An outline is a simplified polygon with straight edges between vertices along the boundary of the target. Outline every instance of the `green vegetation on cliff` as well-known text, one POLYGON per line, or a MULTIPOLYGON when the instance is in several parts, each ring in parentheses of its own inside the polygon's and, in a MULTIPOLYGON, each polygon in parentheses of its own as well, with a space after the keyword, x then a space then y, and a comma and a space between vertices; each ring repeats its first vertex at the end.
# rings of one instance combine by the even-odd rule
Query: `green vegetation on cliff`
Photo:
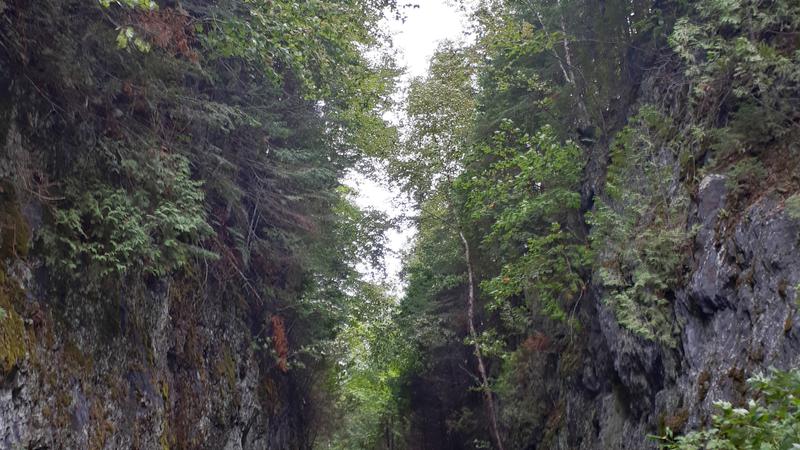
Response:
MULTIPOLYGON (((385 217, 355 207, 340 181, 366 155, 382 152, 397 133, 381 117, 389 106, 395 69, 384 53, 389 48, 380 26, 380 19, 398 14, 393 0, 235 1, 44 0, 35 2, 0 2, 0 373, 7 374, 25 361, 25 338, 49 352, 57 341, 101 335, 107 343, 78 340, 84 351, 125 341, 124 366, 103 378, 146 371, 148 381, 166 389, 157 405, 162 403, 164 448, 195 448, 208 430, 197 431, 196 414, 207 414, 197 386, 214 377, 223 380, 213 402, 226 405, 214 420, 227 420, 240 407, 239 377, 255 369, 260 390, 249 394, 260 400, 265 421, 279 437, 305 449, 321 431, 320 418, 332 407, 334 395, 313 404, 314 381, 338 373, 329 347, 349 344, 345 322, 371 289, 363 285, 355 267, 380 253, 385 217), (148 313, 158 307, 142 302, 166 297, 167 321, 179 328, 184 344, 174 344, 169 377, 151 380, 165 368, 154 366, 168 355, 153 355, 156 344, 166 338, 153 328, 148 313), (230 327, 240 327, 210 342, 204 339, 201 302, 214 302, 222 311, 233 311, 230 327), (252 360, 218 340, 243 333, 250 337, 244 355, 255 352, 252 360), (20 295, 16 285, 22 278, 38 288, 20 295), (180 382, 184 368, 200 381, 180 382), (287 418, 285 423, 266 422, 268 414, 287 418), (21 268, 7 277, 11 265, 21 268)), ((91 365, 47 376, 33 354, 26 366, 37 366, 48 390, 69 379, 93 380, 91 365)), ((89 398, 102 405, 92 410, 91 425, 100 431, 105 409, 125 399, 126 381, 109 387, 113 398, 89 398)), ((53 416, 66 415, 74 402, 71 392, 57 392, 62 400, 53 416)))
MULTIPOLYGON (((788 448, 798 440, 796 370, 754 378, 749 392, 744 377, 768 363, 762 347, 748 341, 747 365, 732 367, 724 379, 701 368, 684 332, 679 312, 710 316, 686 285, 712 239, 735 265, 751 257, 734 238, 736 224, 765 197, 772 196, 769 218, 800 218, 800 7, 795 0, 484 0, 461 2, 472 24, 469 44, 441 43, 426 75, 411 80, 400 104, 392 97, 398 75, 384 19, 403 16, 396 0, 38 0, 34 2, 0 0, 0 386, 21 367, 39 373, 56 405, 42 420, 59 431, 75 416, 92 426, 91 445, 102 448, 113 433, 104 406, 138 396, 160 409, 158 443, 162 448, 202 448, 209 429, 224 429, 243 408, 254 409, 274 435, 263 445, 334 449, 590 448, 602 433, 662 433, 666 448, 788 448), (358 207, 343 180, 354 170, 371 171, 370 163, 385 171, 390 183, 412 199, 416 238, 404 255, 404 292, 379 282, 391 221, 378 211, 358 207), (722 403, 711 421, 686 405, 710 408, 709 386, 715 393, 754 397, 748 404, 722 403), (699 200, 704 177, 720 178, 719 211, 699 200), (125 367, 95 367, 95 358, 113 345, 126 351, 125 367), (658 395, 680 377, 697 377, 697 388, 672 397, 658 395), (65 358, 64 366, 42 364, 32 349, 65 358), (90 381, 109 385, 102 394, 73 394, 90 381), (597 403, 630 422, 601 421, 597 403), (385 120, 389 111, 402 113, 400 130, 385 120), (165 301, 156 315, 142 303, 165 301), (719 220, 703 224, 700 209, 719 220)), ((735 275, 714 271, 713 289, 752 289, 755 267, 735 275)), ((786 302, 779 313, 785 326, 772 334, 790 340, 797 307, 786 302)), ((768 289, 783 300, 799 281, 787 277, 768 289)), ((235 423, 239 437, 243 446, 252 424, 235 423)), ((715 291, 708 302, 729 305, 715 291)))
MULTIPOLYGON (((690 415, 703 415, 680 404, 672 411, 651 410, 659 398, 637 400, 639 384, 674 382, 656 378, 661 366, 624 389, 619 379, 593 380, 604 364, 622 364, 619 360, 597 361, 598 367, 585 366, 600 349, 597 327, 617 327, 620 352, 641 352, 642 364, 674 364, 673 356, 682 353, 682 324, 676 317, 676 309, 697 307, 678 304, 695 264, 697 224, 695 207, 702 177, 714 173, 724 177, 728 203, 718 214, 727 225, 740 218, 757 201, 767 195, 785 199, 786 214, 795 218, 799 163, 797 105, 800 8, 792 1, 719 0, 698 2, 648 1, 548 1, 487 0, 471 3, 474 43, 461 46, 445 42, 431 60, 428 76, 412 81, 406 101, 407 128, 398 149, 386 157, 392 179, 417 200, 419 233, 406 261, 408 287, 395 322, 412 324, 404 331, 424 362, 405 374, 409 407, 408 449, 422 443, 438 448, 593 448, 579 429, 593 420, 599 434, 599 411, 577 412, 565 393, 585 399, 585 389, 610 389, 631 417, 669 417, 684 427, 690 415)), ((732 230, 721 224, 714 231, 721 239, 732 230)), ((731 369, 733 380, 744 380, 739 369, 731 369)), ((687 393, 680 403, 696 401, 687 393)), ((757 351, 751 359, 765 361, 757 351)))

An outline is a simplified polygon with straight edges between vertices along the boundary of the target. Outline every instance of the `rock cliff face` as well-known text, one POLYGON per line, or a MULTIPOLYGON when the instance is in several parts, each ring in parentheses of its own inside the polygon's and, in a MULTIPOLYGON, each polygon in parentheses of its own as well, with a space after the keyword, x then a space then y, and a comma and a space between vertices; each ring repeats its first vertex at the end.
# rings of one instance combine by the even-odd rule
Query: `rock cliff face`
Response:
MULTIPOLYGON (((21 259, 43 211, 35 196, 4 183, 1 190, 3 262, 0 266, 0 303, 5 313, 0 330, 0 448, 17 449, 164 449, 168 448, 273 449, 301 448, 306 445, 302 423, 302 409, 291 405, 303 404, 288 377, 254 351, 249 310, 216 288, 202 284, 202 279, 131 281, 99 303, 65 298, 54 292, 38 261, 32 258, 21 259)), ((0 167, 14 166, 14 156, 24 154, 16 128, 12 124, 0 150, 0 167)))
MULTIPOLYGON (((36 110, 35 97, 19 90, 12 75, 15 68, 4 53, 0 59, 0 449, 21 449, 292 449, 309 447, 307 381, 298 372, 290 378, 271 355, 263 337, 271 332, 267 313, 220 286, 206 273, 187 271, 180 277, 129 277, 89 299, 79 296, 81 280, 73 284, 69 296, 46 268, 41 253, 31 250, 55 200, 33 186, 42 186, 44 171, 43 150, 34 146, 29 130, 39 120, 46 121, 47 110, 36 110)), ((42 143, 58 150, 63 143, 53 139, 42 143)))
MULTIPOLYGON (((688 231, 693 234, 691 255, 684 279, 670 303, 671 317, 680 333, 674 348, 643 339, 622 328, 611 310, 603 301, 602 287, 595 285, 580 310, 587 327, 583 337, 578 339, 579 359, 576 369, 566 375, 564 367, 575 363, 562 356, 556 365, 541 369, 540 380, 530 389, 546 392, 553 404, 546 421, 557 431, 554 435, 541 434, 532 440, 529 448, 556 448, 635 449, 656 447, 646 436, 661 433, 666 426, 677 431, 693 429, 709 423, 714 401, 727 400, 735 404, 744 400, 748 388, 746 380, 754 374, 774 368, 786 370, 800 365, 800 338, 797 296, 800 279, 800 223, 783 210, 786 192, 773 186, 753 198, 746 207, 731 204, 727 175, 711 173, 702 178, 688 206, 688 231)), ((590 164, 588 185, 600 186, 605 177, 601 164, 590 164)), ((658 85, 645 82, 641 98, 653 94, 646 89, 657 89, 658 85)))
MULTIPOLYGON (((70 157, 53 138, 64 130, 55 125, 44 138, 30 139, 31 129, 47 123, 52 110, 48 97, 23 94, 9 67, 0 66, 0 449, 296 449, 311 447, 314 397, 312 372, 286 374, 275 351, 263 342, 272 323, 266 307, 245 301, 196 267, 170 279, 153 275, 127 278, 92 300, 62 292, 38 252, 30 251, 50 214, 48 193, 35 188, 49 182, 38 170, 70 157), (46 156, 35 145, 55 147, 48 155, 55 161, 28 161, 46 156)), ((790 174, 792 191, 777 185, 761 189, 743 201, 732 192, 730 174, 711 170, 696 179, 682 208, 689 242, 680 284, 669 291, 668 317, 677 333, 672 344, 649 340, 622 327, 597 277, 570 313, 579 317, 579 332, 540 317, 529 344, 520 345, 526 371, 516 380, 524 397, 519 430, 503 430, 519 438, 507 448, 608 449, 639 449, 656 446, 647 436, 665 429, 686 430, 708 423, 715 400, 741 401, 747 396, 747 377, 770 368, 787 369, 800 365, 800 319, 798 301, 800 282, 800 222, 785 211, 785 199, 800 186, 798 174, 790 174)), ((411 380, 412 450, 457 449, 483 437, 451 429, 481 430, 480 401, 467 367, 472 351, 464 346, 463 294, 454 288, 439 306, 450 313, 441 321, 448 340, 431 355, 437 366, 425 375, 411 380), (447 423, 461 410, 464 424, 447 423)), ((592 147, 582 192, 585 225, 605 186, 612 134, 592 147)), ((640 106, 659 100, 661 86, 657 73, 649 75, 619 102, 630 107, 608 121, 620 129, 640 106)), ((101 109, 103 98, 90 100, 75 94, 68 102, 97 108, 98 122, 115 124, 116 106, 101 109)), ((122 103, 132 96, 130 85, 123 85, 109 99, 122 103)), ((671 173, 681 172, 677 158, 664 157, 659 163, 671 173)), ((219 129, 207 141, 237 147, 219 129)), ((258 269, 281 272, 280 264, 262 258, 258 269)), ((192 124, 197 134, 206 132, 208 124, 192 124)), ((63 80, 63 91, 79 81, 63 80)), ((131 99, 133 110, 147 108, 131 99)), ((104 28, 113 41, 114 32, 107 23, 104 28)), ((0 64, 13 60, 1 52, 0 64)))

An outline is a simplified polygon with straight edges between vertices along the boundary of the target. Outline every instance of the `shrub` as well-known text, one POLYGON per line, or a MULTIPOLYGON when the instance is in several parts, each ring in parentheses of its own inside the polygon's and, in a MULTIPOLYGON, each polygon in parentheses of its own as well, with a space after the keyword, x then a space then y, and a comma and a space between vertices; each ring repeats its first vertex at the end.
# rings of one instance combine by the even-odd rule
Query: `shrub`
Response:
POLYGON ((800 440, 800 370, 795 369, 787 372, 773 370, 770 375, 757 375, 748 381, 755 394, 743 407, 735 407, 728 402, 722 401, 715 403, 718 413, 713 416, 712 425, 706 429, 675 437, 669 428, 664 436, 658 437, 663 449, 686 450, 714 449, 749 450, 771 450, 796 449, 800 440))
POLYGON ((578 299, 585 288, 582 274, 589 262, 588 249, 584 240, 571 224, 580 207, 579 183, 584 159, 580 148, 572 142, 562 143, 558 141, 552 128, 546 126, 534 134, 524 133, 510 121, 504 121, 494 136, 492 145, 483 146, 483 158, 490 163, 488 167, 465 173, 459 180, 461 190, 468 193, 467 206, 473 220, 491 220, 491 232, 483 239, 483 247, 496 255, 496 260, 502 263, 500 274, 483 282, 481 288, 492 297, 493 303, 488 307, 506 311, 507 316, 520 316, 509 310, 509 301, 522 295, 527 301, 527 309, 540 311, 553 319, 565 321, 569 318, 565 307, 578 299))
POLYGON ((673 49, 686 63, 686 74, 693 82, 693 99, 698 120, 705 116, 714 121, 716 113, 730 110, 731 129, 745 143, 754 145, 767 143, 797 129, 796 87, 800 77, 796 45, 791 38, 800 28, 800 8, 794 0, 781 0, 765 2, 757 0, 717 0, 693 3, 693 14, 678 21, 670 38, 673 49))

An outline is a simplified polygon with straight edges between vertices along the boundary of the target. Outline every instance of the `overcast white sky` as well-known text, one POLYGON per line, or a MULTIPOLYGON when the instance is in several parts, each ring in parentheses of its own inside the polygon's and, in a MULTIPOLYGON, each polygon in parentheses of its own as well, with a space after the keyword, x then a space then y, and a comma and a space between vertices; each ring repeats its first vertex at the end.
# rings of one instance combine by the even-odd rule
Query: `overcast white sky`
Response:
MULTIPOLYGON (((464 15, 447 0, 415 0, 419 8, 408 8, 404 11, 407 19, 403 22, 392 20, 385 25, 392 31, 394 45, 398 52, 398 63, 407 69, 404 80, 426 74, 429 60, 440 42, 447 39, 457 41, 461 40, 466 24, 464 15)), ((345 182, 358 190, 356 201, 359 206, 375 208, 396 217, 403 213, 402 206, 397 193, 361 174, 352 174, 345 182)), ((409 228, 391 231, 388 236, 391 253, 387 258, 388 282, 395 286, 396 293, 400 294, 401 288, 399 274, 401 267, 400 257, 403 250, 408 248, 416 230, 409 228)))
POLYGON ((401 62, 405 64, 411 77, 422 75, 427 71, 428 62, 440 42, 445 39, 456 40, 460 39, 465 28, 464 16, 447 0, 416 0, 420 8, 409 8, 405 9, 407 17, 406 22, 392 21, 390 28, 394 35, 394 44, 401 52, 401 62))

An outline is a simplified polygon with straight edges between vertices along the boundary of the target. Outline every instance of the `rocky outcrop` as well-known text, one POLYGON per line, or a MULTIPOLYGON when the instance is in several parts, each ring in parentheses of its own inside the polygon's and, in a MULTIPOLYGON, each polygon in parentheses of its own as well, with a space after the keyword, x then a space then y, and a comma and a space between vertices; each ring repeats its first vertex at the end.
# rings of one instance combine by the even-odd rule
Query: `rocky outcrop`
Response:
POLYGON ((690 425, 695 425, 704 419, 713 401, 721 399, 741 401, 745 386, 742 381, 751 374, 773 367, 781 369, 796 367, 800 361, 800 336, 794 324, 797 319, 797 286, 800 281, 800 254, 797 250, 800 225, 783 211, 782 201, 776 192, 759 199, 739 217, 732 220, 724 216, 725 200, 724 177, 711 175, 700 186, 697 220, 701 227, 695 242, 697 249, 695 257, 696 268, 686 289, 676 305, 676 314, 682 325, 682 355, 685 367, 678 383, 679 389, 685 391, 690 409, 699 412, 690 416, 690 425))
MULTIPOLYGON (((307 444, 299 407, 303 397, 295 394, 293 382, 256 344, 254 315, 248 306, 203 282, 202 274, 173 279, 133 279, 98 298, 87 299, 54 291, 54 285, 35 257, 27 256, 27 248, 41 221, 42 207, 35 196, 6 182, 0 190, 2 223, 0 283, 0 449, 128 449, 209 448, 230 450, 306 448, 307 444)), ((24 153, 12 123, 0 152, 0 168, 15 166, 14 155, 24 153)))
MULTIPOLYGON (((282 373, 266 370, 253 348, 253 337, 240 309, 223 297, 201 292, 197 295, 178 295, 181 285, 162 283, 155 288, 129 291, 103 305, 57 305, 33 285, 26 286, 24 299, 18 299, 10 313, 22 317, 26 326, 22 338, 25 352, 0 379, 0 448, 72 449, 133 448, 140 449, 193 448, 245 449, 300 448, 304 439, 299 430, 293 428, 298 421, 285 406, 295 403, 282 373)), ((12 271, 24 274, 27 268, 19 267, 12 271)))
POLYGON ((590 324, 581 362, 582 376, 561 381, 556 390, 565 400, 567 412, 557 439, 540 444, 539 448, 641 449, 657 446, 646 436, 660 433, 667 427, 677 431, 693 429, 708 423, 716 401, 743 402, 747 393, 747 378, 771 368, 788 369, 800 365, 800 335, 796 324, 799 319, 797 298, 800 279, 800 223, 784 212, 782 195, 775 191, 765 193, 739 214, 731 214, 726 175, 710 174, 702 178, 691 206, 690 227, 694 233, 691 266, 684 285, 677 290, 672 305, 673 320, 677 322, 680 333, 676 348, 668 348, 635 335, 620 327, 612 312, 603 304, 601 288, 596 288, 584 309, 584 317, 590 324))

